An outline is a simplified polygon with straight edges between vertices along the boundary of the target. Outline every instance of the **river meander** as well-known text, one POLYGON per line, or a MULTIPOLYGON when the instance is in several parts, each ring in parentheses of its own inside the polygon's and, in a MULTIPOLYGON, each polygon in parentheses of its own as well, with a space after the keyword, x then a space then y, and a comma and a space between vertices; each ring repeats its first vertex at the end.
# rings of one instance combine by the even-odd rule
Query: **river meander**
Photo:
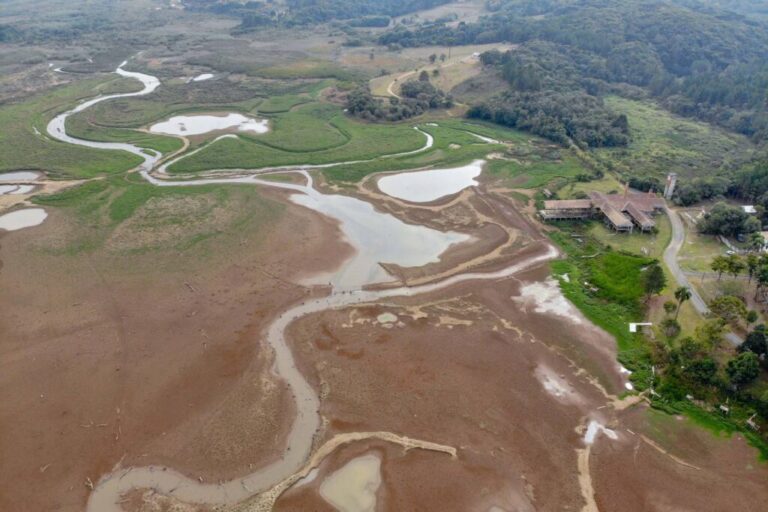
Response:
MULTIPOLYGON (((291 201, 337 220, 343 235, 356 251, 330 278, 335 287, 334 293, 293 306, 275 318, 266 330, 266 340, 275 352, 273 371, 290 386, 296 405, 296 418, 290 430, 282 457, 257 469, 253 473, 218 484, 200 482, 169 468, 154 466, 123 468, 119 467, 100 478, 89 498, 87 512, 116 512, 121 510, 119 503, 122 494, 133 489, 148 488, 187 502, 210 504, 233 504, 268 489, 296 472, 310 456, 313 438, 320 425, 319 397, 298 369, 284 335, 289 324, 305 315, 355 304, 374 302, 393 297, 408 296, 431 292, 468 280, 492 280, 509 276, 555 257, 558 253, 551 245, 544 253, 494 272, 458 274, 438 282, 412 287, 391 288, 378 291, 363 289, 364 285, 388 279, 379 266, 380 261, 406 266, 418 266, 435 261, 450 245, 470 241, 468 234, 446 233, 402 222, 394 216, 377 211, 370 203, 347 196, 322 193, 314 188, 310 175, 300 166, 292 166, 293 170, 303 172, 307 184, 283 183, 261 179, 256 175, 226 176, 174 181, 157 177, 153 174, 162 156, 158 154, 148 154, 138 147, 127 143, 93 142, 74 138, 66 133, 66 120, 68 116, 110 99, 151 94, 161 83, 153 76, 124 70, 125 62, 116 71, 119 75, 140 80, 145 87, 139 92, 101 96, 84 102, 50 121, 46 130, 53 139, 97 149, 126 151, 141 157, 143 161, 138 170, 146 180, 158 186, 190 186, 214 183, 255 185, 282 188, 293 192, 291 201)), ((427 148, 433 143, 432 137, 427 133, 427 148)))

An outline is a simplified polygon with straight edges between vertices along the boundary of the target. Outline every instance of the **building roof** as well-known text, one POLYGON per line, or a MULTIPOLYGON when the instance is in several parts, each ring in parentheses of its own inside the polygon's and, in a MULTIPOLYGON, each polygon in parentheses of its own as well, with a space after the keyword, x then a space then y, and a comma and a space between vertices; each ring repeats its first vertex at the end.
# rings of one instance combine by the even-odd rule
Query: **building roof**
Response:
POLYGON ((651 219, 634 204, 635 203, 630 202, 626 206, 625 210, 628 215, 633 218, 638 225, 643 229, 651 229, 655 226, 655 222, 651 219))
POLYGON ((603 203, 599 208, 608 219, 615 227, 620 228, 631 228, 633 224, 629 218, 618 210, 608 203, 603 203))
POLYGON ((613 194, 609 195, 598 192, 589 192, 590 197, 598 208, 602 203, 607 203, 620 211, 626 211, 628 203, 634 204, 637 209, 644 213, 651 213, 659 209, 663 209, 665 205, 664 199, 651 194, 627 191, 625 194, 613 194))
POLYGON ((554 200, 544 201, 544 209, 549 210, 576 209, 590 209, 594 206, 592 200, 588 199, 579 199, 575 200, 554 200))

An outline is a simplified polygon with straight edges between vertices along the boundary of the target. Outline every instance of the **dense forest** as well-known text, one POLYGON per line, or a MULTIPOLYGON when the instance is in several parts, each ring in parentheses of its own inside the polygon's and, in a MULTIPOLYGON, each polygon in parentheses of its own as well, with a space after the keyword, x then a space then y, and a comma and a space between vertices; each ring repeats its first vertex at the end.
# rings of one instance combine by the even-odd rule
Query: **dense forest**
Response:
POLYGON ((286 0, 284 4, 269 2, 250 1, 242 3, 238 2, 221 2, 217 0, 186 0, 185 5, 190 9, 234 16, 241 18, 240 31, 266 26, 281 26, 286 27, 307 25, 335 20, 347 20, 352 27, 385 27, 389 25, 391 17, 427 9, 447 3, 451 0, 286 0))
POLYGON ((605 88, 593 80, 585 77, 585 71, 595 64, 589 53, 578 51, 563 53, 553 43, 535 41, 516 50, 503 53, 495 50, 480 54, 481 62, 489 67, 496 67, 510 86, 510 90, 486 101, 474 105, 468 112, 469 117, 485 119, 507 126, 529 131, 564 145, 575 143, 583 147, 610 147, 627 145, 629 138, 629 128, 626 116, 613 114, 596 94, 605 88))
POLYGON ((413 46, 507 42, 520 44, 524 52, 551 62, 567 62, 567 66, 561 71, 556 67, 546 69, 550 86, 553 81, 595 95, 618 84, 632 85, 657 98, 673 112, 715 123, 758 140, 768 139, 768 115, 766 111, 766 91, 768 87, 768 30, 761 22, 730 12, 719 10, 704 2, 669 2, 650 0, 585 0, 578 2, 567 0, 494 0, 487 5, 497 12, 474 23, 460 23, 455 27, 438 23, 429 23, 409 28, 400 26, 381 36, 379 42, 386 45, 413 46))
POLYGON ((392 121, 398 121, 419 115, 431 109, 450 108, 453 104, 453 99, 430 83, 428 73, 422 72, 418 80, 411 80, 401 84, 401 97, 381 98, 374 97, 367 85, 361 86, 349 93, 346 104, 347 111, 351 114, 366 120, 375 121, 381 120, 392 121))

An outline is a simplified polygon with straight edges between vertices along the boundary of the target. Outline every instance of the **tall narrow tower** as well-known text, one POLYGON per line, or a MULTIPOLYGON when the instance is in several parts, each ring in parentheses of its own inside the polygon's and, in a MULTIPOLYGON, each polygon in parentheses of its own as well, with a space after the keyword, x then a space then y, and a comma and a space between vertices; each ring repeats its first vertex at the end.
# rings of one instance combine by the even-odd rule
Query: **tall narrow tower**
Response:
POLYGON ((665 199, 671 199, 673 195, 676 184, 677 178, 677 173, 669 173, 667 177, 666 184, 664 190, 664 195, 663 193, 665 199))

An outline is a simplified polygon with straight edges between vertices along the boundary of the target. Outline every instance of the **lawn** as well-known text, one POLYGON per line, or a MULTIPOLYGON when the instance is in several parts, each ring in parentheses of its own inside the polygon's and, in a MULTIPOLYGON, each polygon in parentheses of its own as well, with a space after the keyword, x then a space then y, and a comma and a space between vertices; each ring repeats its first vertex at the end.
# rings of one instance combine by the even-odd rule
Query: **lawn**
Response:
POLYGON ((683 270, 698 272, 712 272, 710 265, 712 261, 715 257, 726 253, 727 247, 718 240, 715 236, 702 234, 698 233, 695 229, 691 229, 689 222, 684 222, 686 231, 685 240, 680 251, 678 259, 680 265, 683 270))
MULTIPOLYGON (((657 304, 647 313, 642 302, 642 269, 651 260, 641 257, 609 250, 588 233, 583 224, 561 224, 562 229, 550 235, 566 254, 566 259, 553 262, 551 266, 554 275, 558 277, 563 294, 591 321, 616 337, 619 350, 618 358, 624 366, 633 371, 631 379, 637 390, 644 390, 651 381, 652 340, 645 340, 642 334, 630 334, 626 324, 647 319, 657 325, 666 316, 659 305, 672 298, 672 291, 676 286, 667 273, 668 286, 664 293, 653 300, 657 304)), ((662 395, 652 399, 652 406, 671 414, 685 414, 694 422, 720 435, 728 435, 738 431, 747 438, 748 442, 760 450, 762 459, 768 458, 768 442, 758 434, 745 428, 744 421, 754 410, 753 405, 731 402, 731 416, 727 417, 698 407, 688 400, 675 398, 667 386, 674 386, 674 382, 664 378, 664 374, 657 374, 657 388, 662 395)), ((678 320, 683 330, 680 337, 693 334, 701 319, 689 303, 683 303, 678 320)), ((664 344, 669 343, 656 328, 656 339, 664 344)), ((760 389, 765 383, 757 383, 754 389, 760 389)))
POLYGON ((474 133, 505 142, 517 144, 526 144, 536 137, 524 132, 504 127, 503 126, 479 120, 446 119, 439 122, 440 126, 474 133))
POLYGON ((630 234, 617 233, 607 227, 601 222, 591 222, 588 231, 591 236, 605 245, 609 245, 615 249, 626 251, 660 260, 671 239, 671 226, 667 215, 654 216, 657 227, 656 233, 643 233, 638 230, 630 234))

